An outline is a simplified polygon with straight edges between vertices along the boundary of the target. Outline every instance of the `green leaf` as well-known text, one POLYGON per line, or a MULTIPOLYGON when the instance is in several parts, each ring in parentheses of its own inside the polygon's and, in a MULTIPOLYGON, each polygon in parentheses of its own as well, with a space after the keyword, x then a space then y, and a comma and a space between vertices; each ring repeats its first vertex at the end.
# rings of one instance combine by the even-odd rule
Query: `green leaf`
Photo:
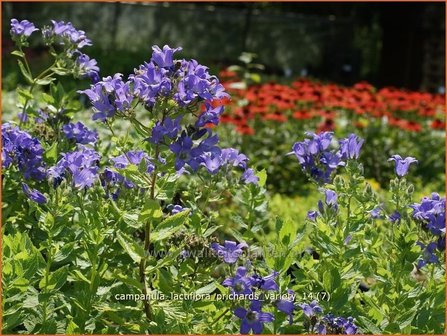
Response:
POLYGON ((287 246, 294 240, 296 233, 294 225, 290 221, 286 220, 286 221, 282 223, 281 229, 279 231, 279 241, 286 246, 287 246))
POLYGON ((76 323, 71 320, 67 325, 65 333, 67 335, 79 334, 80 332, 80 330, 76 323))
POLYGON ((75 242, 70 242, 72 243, 67 243, 56 253, 54 258, 54 262, 61 262, 67 259, 73 252, 74 246, 75 246, 75 242))
POLYGON ((260 170, 262 171, 257 172, 256 176, 260 179, 259 180, 258 184, 260 187, 264 187, 266 183, 267 178, 267 174, 265 169, 260 170))
POLYGON ((51 163, 55 163, 57 161, 58 155, 58 149, 57 151, 58 146, 58 142, 54 142, 45 152, 43 157, 51 163))
POLYGON ((15 50, 11 52, 11 54, 19 57, 23 57, 21 58, 25 57, 25 54, 22 52, 18 50, 15 50))
POLYGON ((129 241, 131 240, 126 237, 124 237, 119 231, 117 234, 117 239, 120 244, 124 249, 129 256, 137 263, 140 263, 141 259, 145 257, 145 253, 143 248, 135 242, 129 241))
POLYGON ((36 81, 37 86, 38 85, 44 86, 49 84, 55 80, 55 78, 51 77, 47 78, 39 79, 36 81))
POLYGON ((17 88, 17 90, 16 90, 18 95, 26 99, 26 100, 30 100, 34 98, 34 97, 30 91, 26 89, 21 88, 17 88))
POLYGON ((217 287, 216 288, 216 284, 214 281, 208 284, 203 287, 202 287, 197 290, 196 289, 195 295, 200 296, 198 295, 203 295, 212 293, 217 287))
POLYGON ((148 221, 152 223, 161 219, 163 215, 163 213, 160 206, 158 201, 151 199, 147 199, 144 204, 141 211, 138 219, 139 221, 144 223, 148 221))
POLYGON ((190 210, 188 209, 168 217, 157 226, 153 231, 151 236, 153 241, 159 241, 164 239, 170 236, 179 230, 188 218, 190 210))
POLYGON ((328 268, 323 274, 323 282, 324 288, 327 292, 331 293, 337 289, 340 286, 341 280, 339 273, 337 269, 333 267, 328 268))
POLYGON ((33 84, 33 80, 31 75, 27 70, 25 66, 22 61, 18 60, 18 64, 21 72, 22 74, 25 78, 29 84, 33 84))
POLYGON ((363 316, 359 316, 355 318, 357 319, 368 329, 364 330, 363 331, 363 332, 369 334, 367 333, 378 334, 382 334, 382 330, 374 323, 370 320, 367 318, 363 316))
POLYGON ((65 283, 67 279, 68 273, 68 265, 67 265, 63 267, 50 274, 48 278, 48 284, 46 284, 45 277, 43 277, 39 283, 39 288, 42 289, 46 288, 47 291, 51 291, 53 290, 55 291, 61 288, 65 283))

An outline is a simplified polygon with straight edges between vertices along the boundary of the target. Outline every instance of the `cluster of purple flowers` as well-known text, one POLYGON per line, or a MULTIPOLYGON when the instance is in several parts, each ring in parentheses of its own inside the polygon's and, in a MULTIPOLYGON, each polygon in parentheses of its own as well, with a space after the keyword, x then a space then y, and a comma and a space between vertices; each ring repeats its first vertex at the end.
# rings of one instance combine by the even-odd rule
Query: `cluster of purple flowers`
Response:
POLYGON ((77 143, 82 144, 95 144, 98 139, 98 132, 90 130, 81 122, 76 123, 71 123, 64 125, 62 129, 65 136, 68 140, 73 140, 77 143))
POLYGON ((315 332, 318 334, 345 334, 349 335, 356 334, 358 330, 357 326, 354 323, 354 319, 351 317, 346 318, 342 317, 336 317, 331 313, 321 316, 323 313, 323 309, 319 306, 317 301, 314 300, 309 304, 306 303, 297 305, 303 310, 304 315, 312 322, 310 326, 311 329, 310 332, 315 332))
POLYGON ((26 41, 29 36, 34 32, 38 30, 33 23, 32 23, 27 20, 23 20, 19 21, 16 19, 12 19, 11 22, 11 28, 10 33, 12 37, 13 40, 20 45, 26 45, 26 41))
POLYGON ((53 184, 55 187, 59 185, 65 177, 72 176, 73 187, 80 189, 91 187, 97 178, 98 176, 100 155, 94 150, 79 144, 78 150, 68 153, 62 154, 62 158, 58 161, 56 165, 48 169, 48 177, 53 180, 53 184))
MULTIPOLYGON (((71 22, 57 21, 52 20, 52 26, 46 26, 42 29, 42 33, 44 41, 47 45, 55 45, 64 47, 64 55, 70 59, 74 59, 74 67, 71 69, 76 77, 87 77, 91 79, 93 83, 99 81, 99 68, 96 61, 80 51, 83 47, 92 45, 92 42, 87 37, 84 31, 76 29, 71 22)), ((27 45, 26 39, 34 32, 38 30, 35 25, 27 20, 18 21, 17 19, 12 19, 10 32, 13 40, 19 45, 27 45)))
POLYGON ((345 139, 340 140, 338 150, 330 149, 333 136, 333 132, 324 132, 317 134, 306 132, 307 139, 301 142, 298 142, 293 145, 293 152, 296 156, 304 172, 319 184, 327 183, 331 181, 332 174, 340 166, 346 165, 344 160, 353 159, 358 159, 363 140, 352 134, 345 139))
POLYGON ((17 128, 8 123, 2 124, 2 164, 3 168, 7 168, 15 164, 23 174, 26 180, 31 178, 40 181, 46 178, 45 166, 43 159, 43 149, 38 139, 33 137, 28 133, 17 128))
POLYGON ((436 250, 445 251, 445 235, 446 229, 445 224, 446 216, 445 218, 446 202, 445 197, 440 197, 440 195, 436 193, 432 193, 431 197, 424 197, 421 201, 421 203, 416 203, 410 206, 414 210, 412 215, 415 220, 419 222, 436 237, 437 241, 426 244, 419 242, 417 243, 423 251, 423 256, 418 261, 418 269, 430 263, 437 263, 439 260, 436 254, 436 250))
MULTIPOLYGON (((153 46, 153 53, 150 61, 145 63, 135 70, 135 73, 129 76, 126 82, 121 79, 121 75, 117 74, 112 79, 107 78, 95 84, 88 90, 83 91, 89 98, 96 112, 94 118, 103 121, 107 118, 113 117, 116 111, 123 111, 123 108, 129 108, 134 96, 147 107, 152 107, 161 99, 173 99, 178 105, 183 107, 196 104, 201 101, 210 101, 223 98, 228 96, 216 77, 209 74, 207 68, 199 64, 194 60, 181 60, 177 61, 173 59, 173 54, 182 48, 171 48, 165 45, 162 50, 157 46, 153 46)), ((209 122, 217 124, 218 120, 214 117, 221 114, 221 109, 213 109, 210 104, 206 104, 207 108, 203 116, 196 122, 199 126, 209 122)))
MULTIPOLYGON (((101 185, 105 188, 107 198, 111 196, 113 200, 117 200, 123 187, 126 189, 131 189, 135 187, 134 183, 119 173, 109 168, 105 168, 101 178, 101 185)), ((130 165, 134 165, 138 166, 144 163, 147 172, 150 173, 154 171, 155 167, 147 153, 141 150, 133 150, 111 159, 114 168, 121 169, 125 168, 130 165)))
MULTIPOLYGON (((266 300, 261 300, 263 291, 278 291, 279 287, 275 280, 279 274, 278 272, 273 272, 267 276, 263 276, 257 273, 249 274, 247 267, 239 266, 236 270, 234 276, 226 278, 222 283, 225 287, 229 287, 233 295, 249 296, 250 302, 248 309, 239 307, 234 310, 234 315, 241 319, 241 323, 240 330, 241 334, 247 334, 251 331, 256 334, 262 333, 264 323, 272 322, 275 319, 272 313, 262 311, 262 305, 266 303, 266 300), (260 297, 254 295, 260 293, 260 297)), ((211 243, 211 248, 226 263, 230 265, 236 264, 239 258, 243 254, 243 250, 249 248, 245 242, 237 243, 233 241, 225 241, 224 246, 217 243, 211 243)), ((291 324, 294 308, 293 299, 282 299, 274 301, 274 306, 280 311, 288 315, 291 324)), ((291 296, 294 292, 289 290, 288 292, 291 296)))
POLYGON ((130 90, 130 85, 122 80, 122 74, 115 74, 113 77, 109 76, 91 86, 91 88, 78 92, 86 94, 94 108, 93 120, 99 120, 104 122, 106 118, 110 118, 114 116, 116 112, 126 112, 131 106, 133 96, 130 90))
POLYGON ((141 102, 148 108, 152 108, 158 103, 170 101, 178 108, 196 108, 199 103, 204 103, 205 111, 198 116, 193 129, 183 130, 181 123, 183 116, 174 111, 175 117, 168 115, 172 109, 164 110, 162 119, 156 122, 151 131, 151 135, 146 140, 153 144, 167 146, 175 156, 175 168, 179 174, 190 168, 194 173, 201 167, 205 167, 213 175, 218 173, 222 167, 237 167, 243 169, 242 180, 246 184, 250 183, 257 184, 258 178, 252 169, 247 168, 247 157, 233 148, 221 149, 217 146, 218 136, 212 134, 211 130, 203 127, 209 124, 218 124, 220 115, 223 111, 223 107, 213 107, 211 102, 228 96, 216 77, 210 75, 207 68, 199 64, 194 60, 174 60, 174 54, 182 48, 160 47, 154 45, 151 60, 140 66, 125 82, 120 74, 116 74, 112 77, 108 77, 94 84, 88 89, 80 92, 88 96, 94 111, 93 119, 103 121, 118 114, 122 115, 136 105, 133 100, 141 102))
POLYGON ((84 31, 76 29, 71 22, 58 21, 51 20, 53 26, 48 26, 43 28, 42 31, 45 41, 48 44, 57 43, 71 49, 75 50, 83 48, 85 46, 91 46, 92 44, 91 40, 87 38, 87 37, 84 31))

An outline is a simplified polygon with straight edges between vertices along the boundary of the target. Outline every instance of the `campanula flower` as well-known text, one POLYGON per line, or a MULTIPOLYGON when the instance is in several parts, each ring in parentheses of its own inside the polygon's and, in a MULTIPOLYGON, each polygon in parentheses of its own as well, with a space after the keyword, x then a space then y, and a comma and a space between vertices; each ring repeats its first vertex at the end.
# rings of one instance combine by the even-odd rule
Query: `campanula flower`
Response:
POLYGON ((438 246, 439 245, 435 242, 430 242, 430 243, 426 245, 421 242, 418 241, 416 244, 420 247, 423 252, 423 254, 422 258, 418 260, 418 264, 417 266, 419 269, 423 267, 427 264, 432 264, 440 262, 435 252, 438 246))
POLYGON ((275 305, 276 305, 277 309, 285 313, 289 318, 289 324, 292 324, 293 320, 293 312, 295 308, 293 297, 294 295, 294 291, 289 289, 287 292, 291 298, 289 299, 282 299, 277 301, 275 305))
POLYGON ((80 49, 86 46, 91 46, 92 44, 91 40, 87 38, 85 32, 81 30, 77 30, 70 22, 59 21, 51 20, 53 27, 46 28, 44 32, 44 38, 48 40, 52 37, 57 37, 62 38, 58 42, 63 45, 70 45, 76 49, 80 49))
POLYGON ((84 144, 95 144, 98 138, 98 132, 89 130, 83 123, 79 122, 76 123, 70 123, 63 126, 62 130, 67 139, 73 140, 77 143, 84 144))
POLYGON ((249 184, 251 183, 257 185, 259 181, 259 177, 254 173, 253 169, 249 168, 247 168, 243 173, 241 178, 244 182, 245 184, 249 184))
POLYGON ((404 159, 399 155, 393 155, 392 157, 387 160, 390 161, 395 161, 395 172, 397 176, 401 177, 405 176, 408 172, 409 168, 412 163, 416 163, 418 162, 415 158, 411 157, 407 157, 404 159))
POLYGON ((38 139, 33 137, 28 133, 19 129, 18 127, 14 127, 8 123, 4 123, 2 126, 2 164, 3 168, 8 168, 12 165, 17 165, 18 169, 22 172, 26 180, 31 178, 40 181, 46 178, 45 164, 43 161, 43 155, 44 151, 38 139))
POLYGON ((230 278, 225 279, 221 284, 227 287, 230 287, 233 294, 239 294, 248 295, 252 293, 252 288, 254 281, 251 277, 247 276, 247 269, 244 267, 238 267, 235 276, 230 278))
POLYGON ((77 75, 82 78, 87 77, 91 79, 93 83, 95 83, 99 81, 99 67, 97 66, 97 62, 95 59, 91 59, 88 55, 80 53, 81 54, 77 57, 75 62, 77 75))
POLYGON ((429 197, 424 197, 421 202, 410 205, 413 210, 412 216, 416 221, 421 222, 429 229, 432 234, 437 235, 445 234, 445 214, 446 202, 445 197, 441 198, 438 193, 434 193, 429 197))
POLYGON ((241 319, 240 334, 247 334, 251 331, 255 334, 261 334, 263 329, 263 324, 271 322, 274 320, 274 316, 270 313, 262 312, 261 307, 261 302, 258 300, 253 300, 250 305, 250 307, 248 310, 244 308, 240 307, 234 310, 234 315, 241 319))
POLYGON ((155 125, 152 129, 152 135, 147 140, 154 144, 159 144, 163 142, 165 136, 171 139, 175 138, 181 129, 180 122, 183 116, 180 116, 174 120, 168 117, 165 118, 163 122, 157 121, 155 125))
POLYGON ((173 58, 174 53, 178 51, 181 51, 182 49, 181 47, 175 48, 171 48, 167 45, 165 45, 162 50, 161 48, 157 46, 153 46, 152 48, 153 52, 151 60, 157 65, 162 68, 170 68, 174 65, 173 58))
POLYGON ((79 144, 78 150, 63 154, 61 158, 56 165, 48 169, 48 175, 53 181, 53 183, 56 187, 66 176, 72 176, 73 187, 80 189, 91 187, 98 177, 98 173, 99 169, 98 164, 101 156, 94 150, 79 144))
POLYGON ((213 243, 211 244, 211 248, 216 252, 219 257, 223 257, 224 261, 229 264, 235 264, 239 257, 243 252, 243 248, 248 248, 248 245, 244 242, 242 242, 238 244, 235 242, 226 240, 223 246, 217 243, 213 243))
POLYGON ((202 113, 200 115, 197 120, 195 124, 196 127, 202 127, 208 124, 212 124, 217 125, 219 124, 219 118, 221 114, 222 114, 224 110, 224 106, 218 106, 214 108, 209 104, 206 103, 205 106, 206 106, 206 110, 202 113))
POLYGON ((316 300, 314 300, 309 304, 303 303, 305 304, 298 304, 298 306, 302 309, 305 315, 310 318, 311 317, 317 315, 315 314, 320 314, 323 312, 321 308, 316 300))
POLYGON ((248 159, 247 156, 241 153, 236 149, 232 148, 226 148, 221 150, 221 157, 223 161, 224 164, 229 164, 233 166, 234 167, 239 167, 244 169, 247 167, 247 163, 248 159))
POLYGON ((364 142, 364 140, 359 138, 354 134, 350 134, 348 137, 339 141, 340 145, 340 151, 342 159, 346 160, 347 159, 358 159, 360 151, 361 148, 364 142))
POLYGON ((253 275, 254 286, 256 286, 260 289, 270 291, 268 290, 277 291, 279 288, 278 284, 275 282, 275 278, 279 275, 279 273, 275 271, 270 274, 264 277, 261 276, 257 274, 253 275))
POLYGON ((22 37, 20 36, 29 37, 33 32, 38 30, 33 23, 32 23, 27 20, 18 21, 18 20, 14 18, 15 19, 11 19, 11 28, 10 32, 13 37, 13 38, 22 37))
POLYGON ((22 189, 26 196, 33 201, 39 204, 43 204, 47 202, 47 200, 45 196, 37 190, 35 189, 30 189, 30 188, 26 183, 22 183, 22 189))
POLYGON ((138 166, 144 160, 147 167, 147 172, 150 173, 154 172, 155 167, 151 160, 147 154, 147 153, 141 150, 133 150, 135 151, 130 151, 117 157, 111 159, 114 163, 115 168, 122 169, 126 167, 130 164, 136 165, 138 166))

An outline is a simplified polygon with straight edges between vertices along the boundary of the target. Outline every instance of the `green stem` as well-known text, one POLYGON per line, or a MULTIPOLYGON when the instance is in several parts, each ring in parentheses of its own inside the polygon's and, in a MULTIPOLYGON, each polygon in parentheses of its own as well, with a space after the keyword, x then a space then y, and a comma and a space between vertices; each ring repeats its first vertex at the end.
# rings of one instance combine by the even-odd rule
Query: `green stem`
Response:
POLYGON ((51 228, 49 228, 48 233, 48 246, 49 244, 47 260, 44 277, 44 286, 43 291, 45 294, 43 304, 43 310, 42 325, 44 325, 47 320, 47 315, 48 315, 47 311, 48 305, 48 293, 47 289, 49 282, 49 277, 51 265, 53 260, 52 247, 52 241, 51 228))
POLYGON ((219 315, 209 326, 210 329, 213 326, 222 318, 230 311, 230 308, 227 308, 224 312, 219 315))

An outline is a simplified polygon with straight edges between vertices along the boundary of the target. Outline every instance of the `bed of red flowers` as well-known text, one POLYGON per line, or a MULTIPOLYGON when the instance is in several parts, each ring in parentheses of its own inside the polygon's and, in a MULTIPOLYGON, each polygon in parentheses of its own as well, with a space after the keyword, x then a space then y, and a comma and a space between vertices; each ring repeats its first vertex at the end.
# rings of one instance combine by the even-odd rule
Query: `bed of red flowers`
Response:
POLYGON ((404 90, 391 87, 378 89, 366 82, 360 82, 351 87, 346 87, 335 84, 329 84, 307 79, 299 79, 288 85, 271 82, 250 86, 243 88, 235 84, 241 82, 233 71, 222 71, 220 76, 226 80, 224 84, 233 97, 232 101, 220 102, 231 107, 226 109, 227 113, 220 119, 224 123, 234 124, 238 132, 245 134, 252 134, 256 131, 249 122, 257 117, 263 120, 271 120, 279 122, 286 122, 291 119, 302 120, 312 120, 318 122, 316 132, 334 130, 336 118, 342 113, 355 122, 355 126, 362 129, 367 125, 362 121, 365 117, 382 118, 392 127, 397 127, 410 132, 420 132, 425 126, 437 130, 445 130, 445 97, 440 94, 434 94, 404 90))
POLYGON ((384 186, 392 172, 386 163, 393 150, 397 149, 420 159, 415 175, 422 184, 431 183, 439 184, 440 189, 444 186, 445 136, 445 97, 440 94, 434 94, 387 87, 379 89, 366 82, 361 82, 349 87, 323 82, 313 79, 302 78, 287 84, 270 81, 250 84, 250 80, 240 80, 248 76, 224 69, 219 76, 224 79, 224 85, 231 96, 231 100, 215 101, 214 105, 225 105, 225 111, 220 122, 228 124, 227 130, 231 134, 222 134, 224 139, 230 139, 253 158, 257 165, 267 170, 269 178, 268 183, 271 189, 285 193, 294 193, 305 180, 290 162, 290 158, 282 154, 289 149, 296 135, 308 131, 319 133, 325 131, 332 131, 340 137, 353 133, 359 134, 367 144, 363 150, 363 158, 366 176, 375 180, 384 186))

